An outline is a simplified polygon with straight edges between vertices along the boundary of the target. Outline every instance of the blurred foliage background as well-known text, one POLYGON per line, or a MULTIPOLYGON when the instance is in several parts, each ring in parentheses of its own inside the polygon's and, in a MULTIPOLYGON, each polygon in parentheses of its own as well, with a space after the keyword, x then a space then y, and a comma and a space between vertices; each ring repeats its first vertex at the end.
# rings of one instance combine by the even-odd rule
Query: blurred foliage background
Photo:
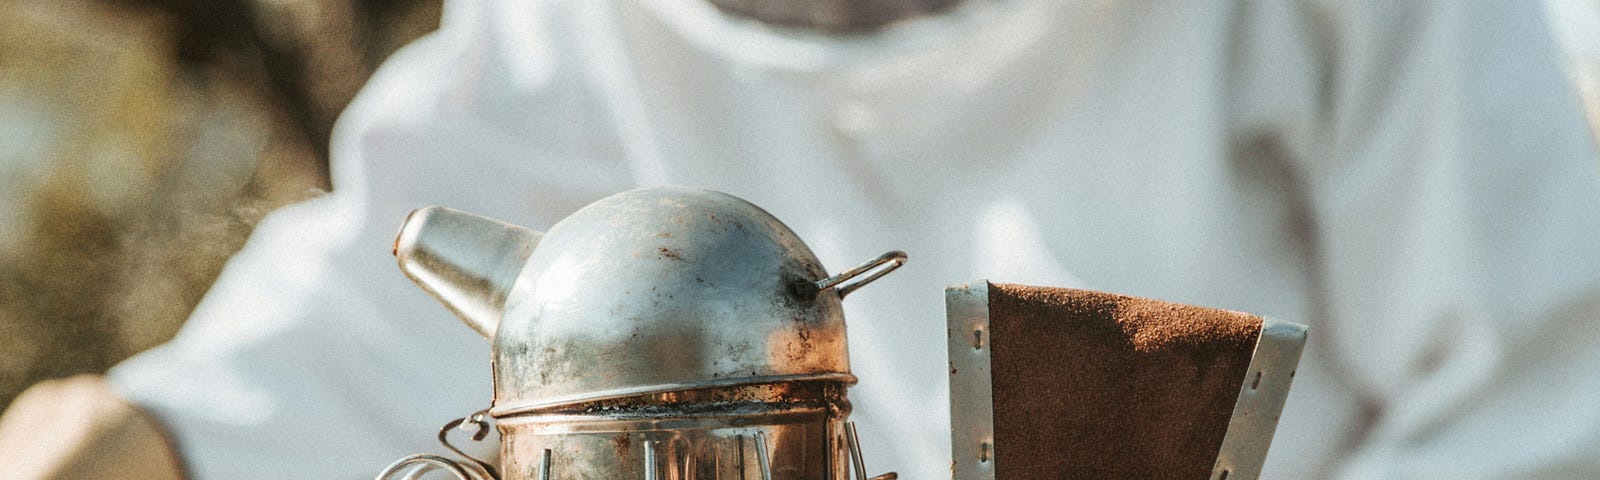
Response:
POLYGON ((327 192, 327 144, 333 121, 376 66, 399 46, 437 28, 441 0, 0 0, 0 410, 27 386, 39 380, 104 370, 130 355, 165 341, 175 332, 255 223, 272 208, 327 192))

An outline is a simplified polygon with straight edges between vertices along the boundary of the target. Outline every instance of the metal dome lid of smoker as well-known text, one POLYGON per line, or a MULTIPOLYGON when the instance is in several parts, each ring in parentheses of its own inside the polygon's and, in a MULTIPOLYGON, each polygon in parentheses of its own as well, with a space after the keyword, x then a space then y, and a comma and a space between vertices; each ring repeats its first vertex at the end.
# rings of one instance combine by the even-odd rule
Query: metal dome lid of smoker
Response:
MULTIPOLYGON (((906 254, 895 250, 831 277, 798 236, 768 212, 729 194, 677 186, 626 191, 591 203, 542 233, 441 207, 419 209, 405 219, 394 250, 402 271, 493 343, 494 397, 492 407, 463 421, 481 426, 484 413, 494 418, 503 438, 501 460, 505 478, 773 478, 845 478, 853 456, 857 478, 865 478, 852 426, 844 422, 850 411, 845 389, 857 380, 850 372, 842 298, 903 264, 906 254)), ((465 478, 501 478, 499 470, 483 462, 463 463, 416 455, 391 466, 434 464, 465 478)))

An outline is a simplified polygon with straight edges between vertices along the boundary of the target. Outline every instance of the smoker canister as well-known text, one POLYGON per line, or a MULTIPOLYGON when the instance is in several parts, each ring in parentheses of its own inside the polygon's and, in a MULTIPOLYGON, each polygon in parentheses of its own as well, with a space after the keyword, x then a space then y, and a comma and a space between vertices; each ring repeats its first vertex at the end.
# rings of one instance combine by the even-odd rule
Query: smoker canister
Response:
POLYGON ((604 198, 572 214, 544 233, 440 207, 421 208, 407 218, 395 243, 400 269, 492 342, 494 393, 491 408, 445 426, 478 426, 481 439, 490 416, 502 438, 500 464, 417 454, 397 461, 378 478, 435 467, 466 479, 823 479, 866 478, 849 415, 848 389, 857 379, 850 373, 842 298, 903 264, 906 254, 894 251, 831 277, 796 234, 767 212, 737 197, 708 190, 666 187, 630 191, 604 198))

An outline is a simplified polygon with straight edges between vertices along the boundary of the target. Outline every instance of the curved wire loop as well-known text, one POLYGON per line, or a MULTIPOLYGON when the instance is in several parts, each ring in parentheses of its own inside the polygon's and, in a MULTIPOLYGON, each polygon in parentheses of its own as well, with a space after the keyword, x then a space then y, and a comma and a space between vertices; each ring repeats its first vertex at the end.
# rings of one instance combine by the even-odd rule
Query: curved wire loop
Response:
POLYGON ((459 480, 499 480, 500 476, 495 467, 464 452, 450 443, 448 439, 448 433, 455 428, 466 430, 473 426, 477 430, 470 436, 473 441, 482 441, 488 433, 487 409, 446 423, 440 430, 437 437, 440 442, 446 449, 467 460, 463 461, 435 455, 423 454, 411 455, 400 459, 389 465, 377 476, 375 480, 387 480, 397 474, 406 473, 400 480, 411 480, 424 473, 436 470, 443 470, 453 475, 459 480))
POLYGON ((405 473, 401 480, 409 480, 417 478, 421 474, 438 470, 442 470, 452 475, 459 480, 489 480, 497 478, 452 459, 435 455, 421 454, 415 454, 400 459, 392 463, 379 473, 375 480, 388 480, 398 474, 405 473))

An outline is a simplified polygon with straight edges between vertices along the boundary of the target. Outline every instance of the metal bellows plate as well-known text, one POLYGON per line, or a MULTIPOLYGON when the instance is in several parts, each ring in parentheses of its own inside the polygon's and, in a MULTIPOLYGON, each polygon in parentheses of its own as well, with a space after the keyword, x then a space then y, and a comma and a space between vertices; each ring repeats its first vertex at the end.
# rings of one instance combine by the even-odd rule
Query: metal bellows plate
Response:
POLYGON ((953 478, 960 480, 1036 478, 1203 478, 1235 480, 1255 478, 1259 473, 1305 341, 1305 326, 1245 314, 1089 291, 996 284, 980 281, 947 288, 952 420, 953 478))

